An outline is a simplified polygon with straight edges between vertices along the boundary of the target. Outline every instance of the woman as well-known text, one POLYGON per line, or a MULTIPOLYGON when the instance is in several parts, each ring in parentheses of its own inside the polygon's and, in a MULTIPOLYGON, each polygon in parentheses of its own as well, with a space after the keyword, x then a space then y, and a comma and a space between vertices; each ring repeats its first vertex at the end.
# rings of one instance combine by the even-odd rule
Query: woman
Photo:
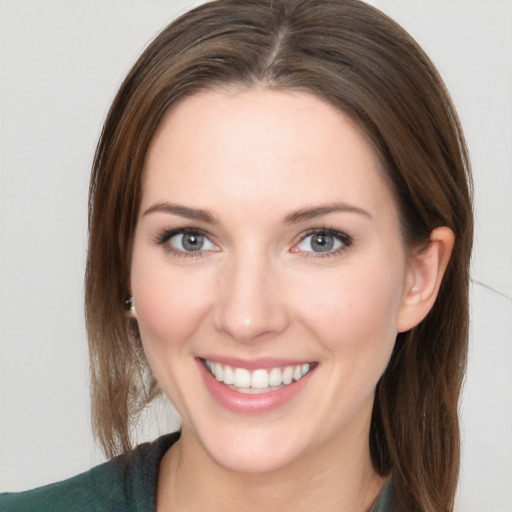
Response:
POLYGON ((97 150, 90 188, 90 240, 86 282, 87 319, 91 354, 94 421, 97 435, 108 456, 126 454, 69 481, 21 494, 2 496, 2 510, 83 510, 88 508, 160 510, 246 509, 397 510, 452 510, 459 460, 457 404, 466 357, 468 268, 472 237, 469 167, 462 133, 446 91, 432 64, 408 35, 378 11, 358 1, 253 1, 215 1, 180 17, 158 36, 136 63, 114 100, 97 150), (131 451, 129 433, 133 419, 161 391, 171 400, 182 418, 182 431, 131 451))

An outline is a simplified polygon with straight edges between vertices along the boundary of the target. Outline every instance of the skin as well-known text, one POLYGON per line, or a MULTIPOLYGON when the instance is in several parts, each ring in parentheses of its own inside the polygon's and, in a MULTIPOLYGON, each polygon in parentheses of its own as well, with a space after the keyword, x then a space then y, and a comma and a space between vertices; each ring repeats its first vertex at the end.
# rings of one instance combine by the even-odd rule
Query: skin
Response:
POLYGON ((454 241, 447 227, 436 230, 426 251, 419 255, 408 249, 402 240, 398 209, 375 153, 350 118, 319 99, 304 92, 277 92, 256 88, 247 90, 209 91, 185 99, 166 114, 150 145, 145 164, 140 212, 134 240, 130 285, 145 352, 159 384, 182 418, 182 439, 165 456, 160 467, 157 510, 336 510, 368 510, 385 482, 372 469, 368 445, 368 435, 375 387, 389 360, 397 333, 412 328, 426 315, 434 301, 454 241), (252 361, 264 357, 290 358, 318 363, 303 389, 283 406, 264 414, 240 414, 226 409, 213 399, 201 377, 197 358, 207 355, 252 361), (337 243, 340 249, 325 253, 313 252, 309 230, 329 228, 349 236, 351 243, 337 243), (162 244, 162 233, 179 228, 192 228, 208 234, 201 253, 186 253, 178 235, 162 244), (184 210, 165 211, 161 204, 174 204, 207 211, 215 222, 183 216, 184 210), (289 222, 293 212, 343 204, 342 211, 323 211, 289 222))

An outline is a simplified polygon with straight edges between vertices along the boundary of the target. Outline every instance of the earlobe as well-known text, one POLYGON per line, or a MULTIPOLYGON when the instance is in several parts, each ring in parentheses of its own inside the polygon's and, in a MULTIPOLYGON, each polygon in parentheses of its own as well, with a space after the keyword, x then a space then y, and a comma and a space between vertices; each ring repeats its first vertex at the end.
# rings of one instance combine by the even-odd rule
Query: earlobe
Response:
POLYGON ((449 227, 440 227, 433 230, 427 247, 420 252, 411 256, 398 320, 397 331, 402 332, 408 331, 420 323, 427 315, 436 300, 443 277, 449 262, 455 241, 455 235, 449 227))

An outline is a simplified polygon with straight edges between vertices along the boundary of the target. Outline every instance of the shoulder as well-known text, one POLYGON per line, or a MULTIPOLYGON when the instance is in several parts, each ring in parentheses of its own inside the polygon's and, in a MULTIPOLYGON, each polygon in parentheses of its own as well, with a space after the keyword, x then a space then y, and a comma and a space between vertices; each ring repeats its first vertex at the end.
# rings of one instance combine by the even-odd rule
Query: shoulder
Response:
POLYGON ((133 510, 141 511, 153 511, 159 464, 161 459, 170 446, 179 438, 179 433, 164 436, 151 443, 146 443, 139 446, 131 453, 119 456, 86 472, 66 480, 27 491, 14 493, 5 493, 0 495, 0 511, 5 512, 19 512, 23 511, 44 512, 122 512, 133 510))
POLYGON ((70 479, 27 491, 14 493, 5 493, 0 496, 0 507, 2 512, 35 511, 39 512, 82 511, 98 511, 102 508, 95 505, 106 500, 101 495, 103 489, 94 489, 94 480, 97 475, 101 481, 101 474, 106 474, 111 481, 115 475, 110 469, 110 462, 70 479))
POLYGON ((399 512, 400 510, 396 497, 394 485, 392 475, 390 475, 387 480, 381 492, 374 503, 369 512, 399 512))

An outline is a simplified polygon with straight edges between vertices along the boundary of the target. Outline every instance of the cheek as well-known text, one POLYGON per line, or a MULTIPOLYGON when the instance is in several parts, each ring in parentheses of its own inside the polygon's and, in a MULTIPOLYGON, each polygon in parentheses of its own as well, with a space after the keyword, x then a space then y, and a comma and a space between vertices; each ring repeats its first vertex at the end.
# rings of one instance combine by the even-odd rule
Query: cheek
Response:
POLYGON ((195 373, 195 360, 189 356, 194 347, 194 340, 199 338, 197 333, 209 308, 208 303, 213 287, 205 276, 201 279, 186 275, 187 273, 173 271, 168 265, 148 264, 146 260, 144 265, 138 266, 135 256, 132 268, 132 289, 136 302, 136 316, 146 357, 153 372, 163 391, 178 412, 184 422, 189 415, 187 407, 188 397, 194 402, 200 399, 192 383, 184 386, 195 373))
POLYGON ((342 270, 324 281, 320 280, 308 287, 308 293, 301 294, 300 306, 305 323, 315 332, 316 338, 320 340, 327 350, 344 361, 349 356, 355 359, 375 359, 378 364, 386 364, 393 348, 397 330, 397 322, 402 293, 403 276, 399 265, 394 265, 386 272, 382 265, 368 264, 356 269, 352 267, 349 272, 342 270))
POLYGON ((135 261, 132 277, 132 286, 136 304, 136 313, 145 349, 154 349, 158 347, 159 351, 178 348, 183 341, 190 338, 198 327, 207 311, 212 293, 212 287, 209 280, 206 276, 190 275, 186 272, 173 272, 172 269, 156 265, 144 265, 139 272, 135 261))

